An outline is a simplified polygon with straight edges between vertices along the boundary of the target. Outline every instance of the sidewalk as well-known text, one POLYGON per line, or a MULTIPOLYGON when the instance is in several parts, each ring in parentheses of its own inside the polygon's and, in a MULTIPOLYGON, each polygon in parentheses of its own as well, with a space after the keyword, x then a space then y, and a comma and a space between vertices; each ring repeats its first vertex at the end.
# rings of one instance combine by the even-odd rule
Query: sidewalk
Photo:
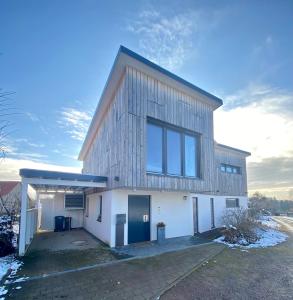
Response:
POLYGON ((13 284, 10 288, 7 299, 78 299, 150 299, 154 298, 162 292, 180 277, 189 272, 197 265, 214 256, 223 250, 224 246, 219 244, 202 244, 187 249, 146 258, 134 259, 114 263, 85 270, 61 274, 45 278, 36 279, 13 284), (22 289, 15 289, 20 286, 22 289))

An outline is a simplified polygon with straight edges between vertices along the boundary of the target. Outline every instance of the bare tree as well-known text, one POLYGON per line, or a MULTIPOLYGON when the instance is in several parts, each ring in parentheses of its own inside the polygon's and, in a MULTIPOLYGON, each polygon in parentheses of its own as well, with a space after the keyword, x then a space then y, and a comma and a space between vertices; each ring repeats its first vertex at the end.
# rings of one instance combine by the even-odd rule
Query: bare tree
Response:
POLYGON ((6 140, 9 133, 9 128, 12 124, 11 120, 10 119, 11 115, 15 114, 14 109, 11 104, 11 100, 9 96, 14 93, 10 92, 3 92, 0 88, 0 159, 4 158, 7 150, 7 147, 6 140))

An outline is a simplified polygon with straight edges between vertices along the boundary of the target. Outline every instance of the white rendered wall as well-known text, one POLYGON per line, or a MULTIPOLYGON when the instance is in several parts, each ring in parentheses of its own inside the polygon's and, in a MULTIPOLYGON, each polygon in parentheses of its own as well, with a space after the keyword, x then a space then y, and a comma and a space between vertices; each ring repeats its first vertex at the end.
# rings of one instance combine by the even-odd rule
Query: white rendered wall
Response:
MULTIPOLYGON (((157 238, 156 224, 163 221, 166 225, 166 238, 170 238, 175 237, 192 235, 193 233, 192 203, 190 196, 185 201, 183 196, 188 195, 187 193, 167 192, 143 191, 118 190, 114 190, 112 195, 113 197, 112 201, 111 240, 111 246, 115 246, 115 230, 116 214, 126 214, 126 221, 128 217, 128 195, 149 195, 151 200, 150 207, 151 212, 150 215, 150 227, 151 240, 156 240, 157 238)), ((124 232, 124 244, 128 245, 128 225, 126 222, 124 232)))
MULTIPOLYGON (((171 192, 142 191, 122 190, 114 190, 96 194, 89 195, 89 216, 84 218, 84 228, 111 247, 115 247, 116 218, 116 214, 126 214, 126 223, 124 227, 124 244, 128 245, 128 195, 149 195, 151 200, 150 203, 150 227, 151 240, 157 240, 156 224, 163 221, 166 225, 166 238, 193 235, 193 216, 192 197, 198 197, 199 232, 211 230, 211 217, 210 198, 214 198, 215 226, 220 228, 221 224, 221 217, 226 208, 226 199, 230 196, 220 196, 171 192), (97 222, 97 210, 99 195, 103 195, 102 218, 102 222, 97 222), (184 196, 188 196, 185 201, 184 196)), ((247 208, 247 197, 239 197, 240 205, 247 208)))
POLYGON ((220 227, 223 225, 221 220, 222 216, 226 209, 226 198, 239 198, 239 203, 241 207, 247 208, 247 204, 248 200, 247 197, 223 196, 208 195, 196 194, 191 194, 190 197, 198 197, 198 229, 200 233, 206 231, 211 230, 211 212, 210 199, 213 198, 214 200, 214 209, 215 223, 215 227, 220 227))
POLYGON ((72 228, 78 228, 83 226, 83 209, 78 209, 72 210, 64 208, 64 193, 48 193, 44 194, 40 194, 41 212, 41 222, 40 227, 42 230, 46 230, 53 231, 54 229, 54 217, 59 216, 72 217, 72 225, 71 223, 72 228))
POLYGON ((89 199, 89 203, 88 216, 84 215, 84 228, 99 239, 111 246, 116 246, 111 243, 111 209, 112 195, 112 191, 106 191, 108 192, 99 193, 88 195, 89 199), (97 221, 98 213, 98 204, 100 195, 102 195, 102 217, 101 222, 97 221))

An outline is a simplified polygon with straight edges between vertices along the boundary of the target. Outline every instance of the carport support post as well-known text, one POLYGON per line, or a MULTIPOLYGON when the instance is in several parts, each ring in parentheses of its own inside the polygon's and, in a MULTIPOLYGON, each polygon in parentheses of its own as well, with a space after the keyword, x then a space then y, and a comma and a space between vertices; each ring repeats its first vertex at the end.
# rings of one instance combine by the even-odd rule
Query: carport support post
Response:
POLYGON ((19 245, 19 255, 22 256, 25 254, 26 234, 27 208, 27 199, 28 183, 24 180, 22 178, 21 197, 21 215, 20 226, 19 245))

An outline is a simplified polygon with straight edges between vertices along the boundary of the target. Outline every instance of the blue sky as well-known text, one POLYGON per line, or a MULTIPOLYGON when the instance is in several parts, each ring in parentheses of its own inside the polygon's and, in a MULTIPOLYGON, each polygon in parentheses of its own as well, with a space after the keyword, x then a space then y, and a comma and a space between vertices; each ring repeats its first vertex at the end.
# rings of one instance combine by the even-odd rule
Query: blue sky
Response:
POLYGON ((293 55, 293 1, 97 1, 4 1, 0 2, 0 88, 6 92, 15 92, 10 97, 17 114, 10 117, 12 124, 6 143, 8 151, 6 160, 1 164, 0 179, 16 178, 17 168, 23 166, 46 168, 67 167, 69 171, 82 166, 76 159, 81 146, 82 141, 117 52, 121 44, 141 54, 202 88, 224 99, 224 105, 215 115, 215 136, 217 140, 253 152, 248 164, 250 191, 258 190, 285 198, 293 198, 293 55))

